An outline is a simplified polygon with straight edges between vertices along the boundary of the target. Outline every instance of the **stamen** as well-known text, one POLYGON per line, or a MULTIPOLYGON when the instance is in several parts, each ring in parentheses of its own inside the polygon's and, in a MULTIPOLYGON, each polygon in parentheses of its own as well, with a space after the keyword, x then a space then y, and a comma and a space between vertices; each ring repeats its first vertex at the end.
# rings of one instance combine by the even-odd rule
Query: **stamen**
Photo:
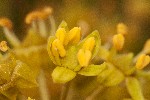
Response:
POLYGON ((66 43, 70 42, 73 43, 78 43, 80 41, 81 29, 82 28, 76 27, 72 28, 69 32, 68 37, 68 39, 66 43))
POLYGON ((85 67, 89 65, 89 61, 90 61, 92 55, 90 51, 88 50, 80 49, 77 55, 78 60, 79 64, 83 67, 85 67))
POLYGON ((126 35, 128 32, 127 26, 123 23, 119 23, 117 26, 117 34, 121 34, 126 35))
POLYGON ((52 48, 54 48, 58 50, 60 57, 64 57, 66 54, 66 49, 65 51, 64 47, 60 41, 61 40, 55 39, 52 44, 52 48))
POLYGON ((150 56, 143 54, 142 55, 141 54, 137 60, 136 65, 137 70, 138 69, 142 69, 147 66, 150 62, 150 56))
POLYGON ((7 46, 7 42, 5 41, 1 41, 0 44, 0 50, 4 52, 5 52, 10 48, 7 46))
POLYGON ((59 28, 56 32, 56 36, 60 41, 63 45, 64 44, 64 40, 66 35, 66 32, 64 28, 59 28))
POLYGON ((36 22, 37 20, 39 27, 39 32, 40 30, 39 34, 40 33, 42 37, 46 37, 47 35, 46 26, 44 20, 46 18, 45 14, 41 13, 43 12, 38 11, 34 11, 30 13, 29 13, 26 18, 25 21, 27 24, 32 24, 32 28, 36 31, 37 31, 37 27, 36 22))
POLYGON ((0 21, 0 26, 2 26, 6 37, 8 40, 8 42, 9 40, 11 44, 15 47, 19 46, 20 45, 20 41, 15 35, 12 31, 11 28, 12 30, 12 23, 9 19, 5 18, 1 18, 0 21))
POLYGON ((114 47, 118 50, 121 50, 123 48, 124 44, 124 40, 125 40, 123 35, 121 34, 116 34, 118 35, 114 35, 113 38, 113 43, 114 47))
POLYGON ((83 45, 83 47, 82 48, 86 50, 90 50, 92 52, 93 49, 95 45, 95 38, 93 37, 91 37, 87 39, 83 45))
POLYGON ((54 35, 56 31, 56 26, 54 17, 52 15, 53 9, 49 7, 46 7, 46 9, 45 7, 43 11, 45 12, 46 16, 49 16, 49 19, 51 27, 51 32, 50 33, 54 35))

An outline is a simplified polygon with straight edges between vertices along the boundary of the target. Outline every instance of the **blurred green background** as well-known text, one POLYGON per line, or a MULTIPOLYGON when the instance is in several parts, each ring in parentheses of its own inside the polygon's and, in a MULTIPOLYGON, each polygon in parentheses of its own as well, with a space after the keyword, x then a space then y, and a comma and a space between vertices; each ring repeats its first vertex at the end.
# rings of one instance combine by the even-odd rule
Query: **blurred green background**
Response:
MULTIPOLYGON (((150 39, 150 0, 0 0, 0 16, 3 17, 7 17, 11 19, 14 24, 14 31, 18 36, 21 40, 25 35, 28 27, 24 22, 24 20, 27 14, 32 11, 38 9, 42 8, 45 6, 50 6, 53 8, 54 12, 53 14, 55 18, 57 25, 58 26, 61 21, 64 20, 68 23, 70 27, 76 26, 80 26, 84 25, 88 28, 85 28, 85 33, 89 33, 93 30, 97 29, 100 33, 101 34, 102 42, 103 43, 107 41, 111 41, 111 36, 116 33, 116 27, 117 23, 122 22, 124 22, 129 28, 129 33, 126 37, 126 42, 125 49, 136 53, 140 51, 141 50, 144 43, 149 37, 150 39)), ((1 38, 3 39, 2 31, 0 31, 1 38)))

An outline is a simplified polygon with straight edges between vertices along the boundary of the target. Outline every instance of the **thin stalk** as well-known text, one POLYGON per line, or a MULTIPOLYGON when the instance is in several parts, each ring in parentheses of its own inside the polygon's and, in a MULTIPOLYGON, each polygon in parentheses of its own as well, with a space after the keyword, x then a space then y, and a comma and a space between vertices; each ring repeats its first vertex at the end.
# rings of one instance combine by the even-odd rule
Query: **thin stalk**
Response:
POLYGON ((35 21, 32 21, 31 25, 33 29, 33 30, 37 32, 37 28, 36 23, 35 21))
POLYGON ((50 100, 50 95, 47 90, 47 86, 46 81, 43 70, 41 70, 40 73, 39 78, 38 76, 39 88, 41 99, 42 100, 50 100))
POLYGON ((70 82, 67 83, 62 86, 62 88, 60 98, 60 100, 66 100, 66 99, 68 92, 70 84, 70 82))
POLYGON ((47 37, 47 33, 46 26, 44 22, 45 21, 41 19, 41 20, 38 21, 39 28, 39 32, 42 37, 47 37))
POLYGON ((49 16, 50 26, 51 24, 51 29, 50 34, 54 35, 56 31, 56 25, 55 20, 53 16, 49 16))
POLYGON ((10 41, 10 42, 14 47, 18 47, 20 44, 20 40, 16 37, 14 33, 9 30, 8 28, 4 27, 4 32, 6 36, 6 39, 7 37, 8 41, 10 41))
POLYGON ((94 100, 95 97, 99 95, 98 94, 105 88, 102 86, 98 86, 98 88, 96 88, 93 92, 93 93, 88 96, 87 97, 85 100, 94 100))

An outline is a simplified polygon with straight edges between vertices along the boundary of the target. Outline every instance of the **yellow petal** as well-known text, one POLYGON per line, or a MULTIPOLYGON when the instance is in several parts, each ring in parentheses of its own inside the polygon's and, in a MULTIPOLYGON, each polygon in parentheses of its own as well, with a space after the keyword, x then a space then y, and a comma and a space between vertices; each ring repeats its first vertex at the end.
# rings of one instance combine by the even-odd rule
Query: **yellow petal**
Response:
POLYGON ((124 44, 124 40, 125 40, 123 35, 121 34, 116 34, 118 35, 114 35, 113 38, 113 43, 114 47, 118 50, 121 50, 123 48, 124 44))
POLYGON ((91 37, 87 39, 83 45, 83 47, 82 48, 86 50, 90 50, 92 52, 93 49, 95 45, 95 38, 93 37, 91 37))
POLYGON ((147 66, 150 62, 150 56, 143 54, 137 59, 136 66, 137 69, 142 69, 147 66))

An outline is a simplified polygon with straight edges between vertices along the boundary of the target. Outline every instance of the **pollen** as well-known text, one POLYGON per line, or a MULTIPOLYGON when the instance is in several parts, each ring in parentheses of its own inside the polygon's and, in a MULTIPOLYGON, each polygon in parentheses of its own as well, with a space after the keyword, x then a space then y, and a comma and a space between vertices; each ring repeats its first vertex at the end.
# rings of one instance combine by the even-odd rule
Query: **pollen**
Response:
POLYGON ((66 32, 64 28, 60 28, 56 31, 56 35, 57 39, 59 39, 62 44, 64 44, 64 40, 65 38, 66 32))
POLYGON ((123 23, 119 23, 117 26, 117 33, 120 34, 126 35, 127 34, 127 30, 128 30, 126 25, 123 23))
POLYGON ((124 40, 125 40, 123 35, 121 34, 116 34, 118 35, 114 35, 113 38, 113 43, 114 47, 118 50, 121 50, 123 48, 124 44, 124 40))
POLYGON ((0 44, 0 50, 4 52, 5 52, 10 48, 7 46, 7 42, 5 41, 1 41, 0 44))
POLYGON ((0 21, 0 26, 5 27, 9 28, 7 29, 12 29, 13 26, 12 25, 11 19, 10 21, 8 18, 1 18, 0 21))
POLYGON ((80 49, 77 55, 78 60, 80 65, 83 67, 85 67, 89 65, 89 61, 90 61, 92 55, 90 51, 88 50, 80 49))
POLYGON ((55 52, 53 54, 55 55, 57 51, 55 50, 58 50, 60 57, 64 57, 66 55, 66 51, 63 45, 62 44, 59 39, 55 39, 52 44, 52 50, 55 52))
POLYGON ((87 39, 83 45, 83 49, 88 50, 92 52, 93 49, 95 45, 95 38, 93 37, 91 37, 87 39))
POLYGON ((137 59, 136 66, 137 69, 142 69, 147 66, 150 62, 150 56, 143 54, 137 59))

